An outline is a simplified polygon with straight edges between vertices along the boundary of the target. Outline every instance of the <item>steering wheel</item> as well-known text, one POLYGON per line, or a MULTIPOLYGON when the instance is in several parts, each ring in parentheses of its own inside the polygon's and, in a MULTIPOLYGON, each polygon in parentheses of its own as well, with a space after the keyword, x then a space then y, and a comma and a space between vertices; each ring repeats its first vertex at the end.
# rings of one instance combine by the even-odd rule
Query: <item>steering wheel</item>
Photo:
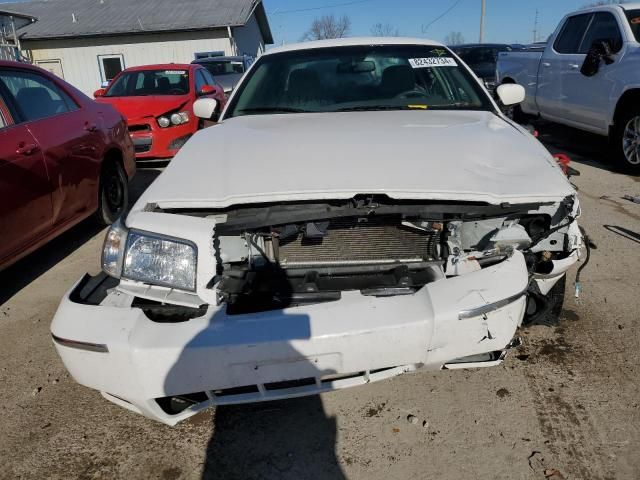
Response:
POLYGON ((427 92, 416 88, 414 89, 403 92, 400 93, 395 96, 395 98, 407 98, 405 99, 414 98, 425 97, 427 94, 427 92))

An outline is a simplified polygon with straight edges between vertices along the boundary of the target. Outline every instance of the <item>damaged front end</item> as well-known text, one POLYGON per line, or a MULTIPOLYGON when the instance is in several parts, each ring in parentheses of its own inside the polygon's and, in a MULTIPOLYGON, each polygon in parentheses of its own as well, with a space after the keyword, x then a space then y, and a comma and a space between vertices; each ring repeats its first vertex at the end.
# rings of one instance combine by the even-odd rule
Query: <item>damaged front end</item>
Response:
POLYGON ((577 260, 583 237, 575 222, 580 210, 574 196, 558 202, 496 205, 464 202, 397 201, 383 195, 361 195, 348 200, 243 205, 217 209, 169 209, 150 204, 111 228, 105 243, 104 269, 109 275, 82 279, 62 302, 52 324, 53 341, 69 371, 78 382, 102 392, 105 397, 121 406, 172 425, 210 405, 243 403, 304 396, 364 384, 420 369, 487 367, 501 363, 507 351, 520 345, 515 333, 521 324, 551 313, 553 289, 577 260))
POLYGON ((225 304, 229 314, 243 314, 340 300, 344 291, 357 291, 363 296, 384 297, 414 294, 426 285, 446 278, 469 274, 502 262, 516 251, 523 253, 531 280, 527 293, 531 299, 524 322, 534 322, 548 306, 544 301, 546 294, 575 261, 582 243, 582 237, 575 221, 579 214, 579 208, 574 197, 568 197, 559 203, 491 206, 487 204, 403 202, 393 201, 386 196, 364 195, 342 202, 253 205, 210 212, 180 212, 215 219, 216 231, 213 239, 218 271, 208 286, 216 291, 218 304, 225 304))

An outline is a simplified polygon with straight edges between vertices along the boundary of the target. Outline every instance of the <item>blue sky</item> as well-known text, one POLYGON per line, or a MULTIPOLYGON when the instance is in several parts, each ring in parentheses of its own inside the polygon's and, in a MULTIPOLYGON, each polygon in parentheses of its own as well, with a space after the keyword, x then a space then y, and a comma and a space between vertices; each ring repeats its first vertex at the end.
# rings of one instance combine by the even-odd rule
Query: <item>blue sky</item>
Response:
MULTIPOLYGON (((295 0, 264 0, 276 44, 297 42, 316 16, 325 14, 348 15, 352 22, 351 36, 370 34, 371 27, 378 22, 390 24, 399 29, 402 36, 418 36, 442 41, 450 31, 460 31, 467 42, 478 42, 481 0, 295 0), (457 3, 449 13, 431 25, 423 35, 421 26, 429 23, 457 3), (291 11, 325 6, 315 10, 296 12, 291 11)), ((544 39, 551 34, 564 14, 581 8, 591 0, 487 0, 487 13, 485 27, 485 42, 532 43, 536 8, 539 12, 539 26, 540 38, 544 39)))

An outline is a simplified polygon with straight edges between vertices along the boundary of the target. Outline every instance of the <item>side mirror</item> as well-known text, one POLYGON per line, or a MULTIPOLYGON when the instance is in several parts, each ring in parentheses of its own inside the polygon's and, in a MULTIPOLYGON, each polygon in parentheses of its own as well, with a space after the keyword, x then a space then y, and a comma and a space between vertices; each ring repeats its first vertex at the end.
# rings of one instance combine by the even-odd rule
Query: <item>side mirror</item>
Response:
POLYGON ((106 92, 106 89, 104 88, 100 88, 93 93, 94 98, 96 98, 104 96, 106 92))
POLYGON ((202 98, 195 101, 193 105, 193 111, 195 116, 202 119, 207 120, 215 120, 214 117, 218 104, 217 100, 210 98, 202 98))
POLYGON ((204 85, 198 93, 198 96, 212 95, 216 93, 217 93, 217 89, 215 86, 209 85, 204 85))
POLYGON ((595 40, 592 44, 586 56, 580 71, 585 76, 590 77, 595 75, 599 71, 601 59, 603 60, 607 66, 614 62, 612 48, 608 41, 604 40, 595 40))
POLYGON ((496 88, 496 93, 501 102, 505 106, 515 105, 524 101, 525 97, 525 91, 524 87, 518 84, 507 83, 501 85, 496 88))

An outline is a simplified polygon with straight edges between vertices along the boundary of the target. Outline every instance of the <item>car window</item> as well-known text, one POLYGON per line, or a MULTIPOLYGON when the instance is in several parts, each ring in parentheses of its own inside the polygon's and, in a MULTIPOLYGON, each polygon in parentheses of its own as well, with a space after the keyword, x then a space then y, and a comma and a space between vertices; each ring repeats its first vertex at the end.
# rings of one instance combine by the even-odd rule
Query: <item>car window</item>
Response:
POLYGON ((226 117, 266 113, 327 112, 369 110, 417 109, 480 110, 494 111, 489 98, 468 71, 456 60, 448 49, 439 46, 421 45, 390 45, 368 46, 336 47, 285 52, 263 56, 252 69, 250 74, 235 97, 226 117))
POLYGON ((245 71, 243 62, 239 60, 237 61, 209 61, 202 63, 214 76, 221 75, 237 74, 241 74, 245 71))
POLYGON ((0 79, 8 92, 20 118, 24 121, 32 121, 75 110, 78 108, 77 104, 61 89, 51 81, 38 73, 14 70, 5 70, 0 72, 0 79))
POLYGON ((201 70, 207 84, 212 85, 212 86, 217 84, 217 83, 213 76, 208 70, 205 69, 201 70))
POLYGON ((636 41, 640 42, 640 9, 630 10, 626 11, 626 15, 632 30, 635 36, 636 41))
POLYGON ((569 54, 579 53, 579 49, 586 30, 589 24, 592 14, 583 14, 579 15, 573 16, 566 21, 554 44, 554 48, 558 53, 569 54))
POLYGON ((587 53, 591 47, 594 41, 604 40, 608 42, 614 54, 621 50, 623 41, 619 27, 614 15, 608 12, 598 12, 595 15, 585 35, 579 49, 579 53, 587 53))
POLYGON ((184 95, 189 93, 189 74, 187 70, 181 69, 171 70, 144 70, 126 71, 116 78, 108 88, 105 97, 125 97, 159 95, 184 95))
POLYGON ((202 70, 197 70, 195 79, 196 85, 196 92, 201 92, 203 87, 208 83, 205 78, 202 70))

